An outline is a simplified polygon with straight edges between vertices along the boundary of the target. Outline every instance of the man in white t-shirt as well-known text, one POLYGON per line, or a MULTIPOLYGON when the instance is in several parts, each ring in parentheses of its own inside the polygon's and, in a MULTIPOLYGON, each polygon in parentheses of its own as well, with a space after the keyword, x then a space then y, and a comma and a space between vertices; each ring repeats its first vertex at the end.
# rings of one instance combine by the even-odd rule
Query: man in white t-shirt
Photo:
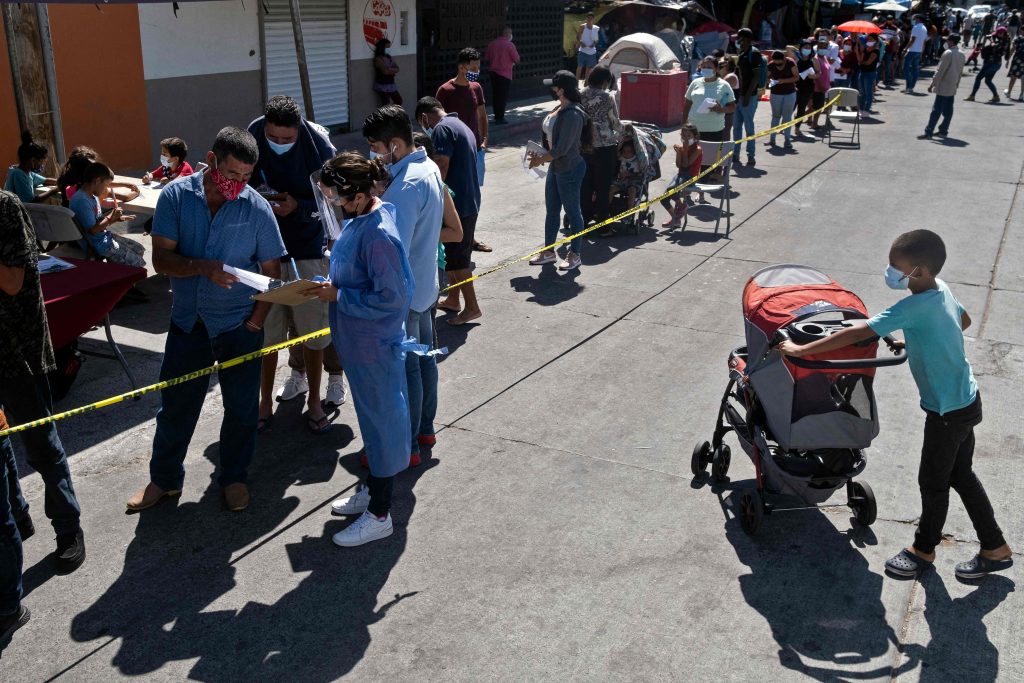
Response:
POLYGON ((904 51, 904 61, 905 93, 913 94, 919 73, 923 49, 928 38, 928 30, 921 15, 915 15, 908 44, 904 51))
POLYGON ((587 14, 586 22, 579 27, 577 33, 577 65, 576 76, 579 81, 585 79, 590 69, 596 66, 598 60, 597 47, 600 37, 600 29, 594 22, 595 15, 592 11, 587 14))

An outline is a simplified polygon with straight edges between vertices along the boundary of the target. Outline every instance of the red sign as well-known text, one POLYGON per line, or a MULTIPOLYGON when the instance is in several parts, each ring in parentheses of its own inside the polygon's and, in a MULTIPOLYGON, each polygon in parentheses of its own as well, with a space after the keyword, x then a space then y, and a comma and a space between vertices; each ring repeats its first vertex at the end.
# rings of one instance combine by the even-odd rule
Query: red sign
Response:
POLYGON ((365 41, 372 51, 375 47, 377 42, 382 39, 393 41, 397 26, 397 15, 391 0, 367 0, 363 18, 363 33, 365 41))

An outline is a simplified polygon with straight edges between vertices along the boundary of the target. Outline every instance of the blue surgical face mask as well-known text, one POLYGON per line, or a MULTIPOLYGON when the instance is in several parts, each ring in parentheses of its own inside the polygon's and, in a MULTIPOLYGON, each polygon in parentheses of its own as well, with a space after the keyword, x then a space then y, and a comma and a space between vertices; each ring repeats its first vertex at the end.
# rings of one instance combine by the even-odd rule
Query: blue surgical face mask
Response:
POLYGON ((909 280, 912 275, 905 274, 901 271, 891 265, 886 268, 884 276, 886 285, 891 289, 898 290, 905 290, 909 289, 909 280))
POLYGON ((701 76, 705 78, 709 78, 714 77, 716 73, 715 69, 711 68, 701 68, 701 76))
POLYGON ((801 50, 801 54, 806 57, 810 56, 812 52, 813 51, 809 48, 802 48, 801 50))
POLYGON ((278 155, 282 155, 288 152, 294 146, 295 142, 288 143, 284 144, 277 143, 267 138, 267 142, 272 152, 278 155))
POLYGON ((479 82, 480 72, 478 71, 467 71, 466 74, 467 79, 471 82, 479 82))

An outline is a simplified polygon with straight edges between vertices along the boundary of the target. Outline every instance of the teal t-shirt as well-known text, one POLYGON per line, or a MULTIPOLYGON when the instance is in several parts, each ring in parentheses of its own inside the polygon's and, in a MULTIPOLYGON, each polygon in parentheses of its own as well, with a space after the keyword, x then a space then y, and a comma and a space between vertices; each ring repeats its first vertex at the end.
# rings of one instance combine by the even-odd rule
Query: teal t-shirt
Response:
POLYGON ((909 296, 867 321, 868 326, 881 337, 898 330, 903 330, 910 368, 919 390, 922 408, 942 415, 971 405, 977 397, 977 386, 970 364, 966 358, 961 323, 964 308, 943 281, 936 279, 937 288, 909 296))
POLYGON ((20 198, 23 203, 32 202, 35 198, 35 188, 45 183, 45 177, 35 172, 26 172, 16 166, 10 166, 4 188, 4 189, 14 193, 20 198))

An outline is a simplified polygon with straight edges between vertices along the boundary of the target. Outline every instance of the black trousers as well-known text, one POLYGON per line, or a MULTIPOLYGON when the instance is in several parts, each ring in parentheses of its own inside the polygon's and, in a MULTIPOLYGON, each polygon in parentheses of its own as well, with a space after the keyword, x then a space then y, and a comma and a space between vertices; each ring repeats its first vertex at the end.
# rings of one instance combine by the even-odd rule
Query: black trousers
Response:
POLYGON ((797 92, 796 113, 794 117, 795 118, 802 116, 811 110, 808 106, 812 101, 814 94, 813 89, 802 89, 798 88, 797 92))
POLYGON ((932 553, 940 541, 948 510, 950 487, 958 493, 977 533, 982 550, 992 550, 1005 544, 1005 540, 995 519, 993 509, 985 490, 972 469, 972 463, 975 444, 974 427, 982 421, 982 403, 980 393, 975 402, 965 408, 942 415, 927 410, 921 463, 918 478, 922 501, 922 511, 913 546, 923 553, 932 553))
POLYGON ((609 191, 618 171, 618 155, 616 145, 600 147, 595 147, 592 152, 583 155, 587 168, 581 189, 581 207, 585 224, 592 220, 602 221, 609 217, 609 191))
POLYGON ((393 492, 394 476, 388 477, 375 477, 372 475, 368 475, 366 481, 370 497, 370 502, 367 509, 372 514, 378 517, 385 517, 390 511, 393 492))
POLYGON ((490 70, 489 74, 492 87, 492 103, 495 121, 500 121, 504 120, 507 104, 508 95, 512 80, 498 74, 490 70))

